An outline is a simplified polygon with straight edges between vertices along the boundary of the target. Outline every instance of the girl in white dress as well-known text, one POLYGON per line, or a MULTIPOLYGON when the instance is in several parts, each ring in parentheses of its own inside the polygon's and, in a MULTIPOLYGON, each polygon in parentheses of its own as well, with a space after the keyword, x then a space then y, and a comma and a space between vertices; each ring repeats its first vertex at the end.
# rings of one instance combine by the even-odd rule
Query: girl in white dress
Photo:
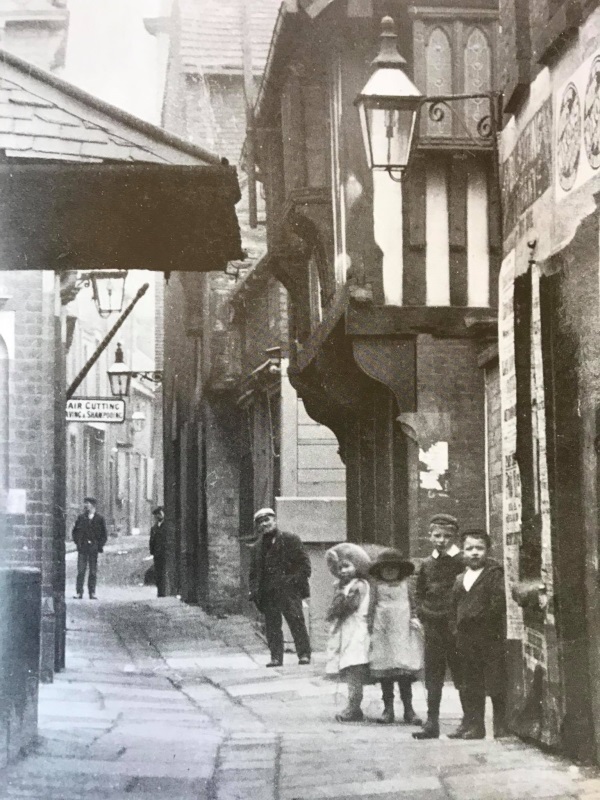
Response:
POLYGON ((370 641, 368 619, 370 588, 367 576, 371 561, 366 552, 360 546, 349 543, 342 543, 330 549, 326 555, 327 565, 336 579, 334 596, 327 618, 331 625, 328 639, 326 672, 329 677, 337 677, 348 684, 348 703, 345 710, 335 716, 339 722, 363 721, 361 706, 363 697, 363 685, 368 675, 370 641))

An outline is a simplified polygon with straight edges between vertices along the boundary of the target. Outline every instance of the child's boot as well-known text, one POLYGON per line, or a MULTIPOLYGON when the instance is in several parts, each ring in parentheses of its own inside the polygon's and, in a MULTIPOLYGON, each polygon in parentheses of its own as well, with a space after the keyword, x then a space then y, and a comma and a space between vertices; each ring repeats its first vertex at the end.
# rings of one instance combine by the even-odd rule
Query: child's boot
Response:
POLYGON ((460 701, 461 699, 461 705, 463 712, 463 718, 456 730, 448 734, 448 738, 453 739, 462 739, 467 730, 471 727, 470 716, 468 708, 468 695, 463 691, 459 691, 460 701))
POLYGON ((384 703, 384 710, 382 716, 376 721, 381 724, 391 724, 395 721, 394 706, 394 684, 392 680, 381 681, 383 705, 384 703))
POLYGON ((476 692, 468 692, 467 702, 469 711, 468 720, 468 727, 461 736, 462 739, 469 740, 484 739, 486 734, 485 731, 485 693, 478 691, 476 692))
POLYGON ((353 675, 349 677, 348 686, 348 704, 345 710, 335 716, 338 722, 358 722, 363 720, 363 714, 361 707, 363 696, 363 686, 360 678, 353 675))
POLYGON ((428 690, 428 717, 421 731, 413 733, 413 738, 418 740, 431 739, 438 739, 440 734, 439 723, 439 712, 441 701, 441 690, 436 688, 428 690))
POLYGON ((422 721, 415 712, 412 705, 412 683, 409 681, 400 680, 399 683, 400 694, 404 709, 404 722, 408 724, 417 725, 423 725, 422 721))

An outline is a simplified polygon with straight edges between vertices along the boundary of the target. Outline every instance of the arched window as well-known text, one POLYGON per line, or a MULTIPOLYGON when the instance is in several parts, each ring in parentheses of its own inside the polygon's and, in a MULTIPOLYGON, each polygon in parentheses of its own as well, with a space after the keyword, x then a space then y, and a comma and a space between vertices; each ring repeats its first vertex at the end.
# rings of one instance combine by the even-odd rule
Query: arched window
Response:
MULTIPOLYGON (((452 51, 449 37, 441 27, 436 27, 430 32, 426 50, 427 88, 426 95, 447 95, 452 93, 453 84, 452 51)), ((445 114, 441 121, 435 122, 428 118, 424 122, 425 129, 422 134, 432 136, 452 136, 452 120, 450 114, 445 114)))
MULTIPOLYGON (((478 27, 474 27, 468 36, 464 52, 465 93, 481 93, 490 91, 492 82, 492 57, 490 43, 485 33, 478 27)), ((469 127, 475 136, 477 132, 477 125, 481 118, 489 113, 489 104, 486 99, 467 101, 466 116, 469 127)))

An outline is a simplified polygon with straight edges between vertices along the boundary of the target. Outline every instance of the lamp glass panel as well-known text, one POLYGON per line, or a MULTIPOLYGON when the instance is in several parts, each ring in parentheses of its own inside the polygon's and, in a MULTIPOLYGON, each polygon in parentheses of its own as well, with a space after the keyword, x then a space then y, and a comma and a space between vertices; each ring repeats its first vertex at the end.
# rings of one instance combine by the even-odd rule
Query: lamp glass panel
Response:
POLYGON ((371 145, 371 134, 370 125, 371 117, 368 111, 364 100, 361 100, 358 104, 358 110, 367 162, 369 169, 373 169, 373 153, 371 145))
POLYGON ((415 124, 416 112, 413 108, 400 108, 382 107, 383 103, 365 110, 368 118, 367 126, 370 133, 370 143, 373 156, 372 168, 388 170, 402 170, 406 168, 409 160, 415 124))
POLYGON ((124 299, 125 279, 126 272, 122 275, 114 275, 110 276, 96 275, 93 277, 95 296, 98 308, 98 311, 101 316, 108 316, 113 313, 118 313, 122 310, 124 299))
POLYGON ((109 370, 108 373, 111 391, 114 397, 126 397, 129 393, 131 379, 131 375, 129 371, 123 371, 109 370))

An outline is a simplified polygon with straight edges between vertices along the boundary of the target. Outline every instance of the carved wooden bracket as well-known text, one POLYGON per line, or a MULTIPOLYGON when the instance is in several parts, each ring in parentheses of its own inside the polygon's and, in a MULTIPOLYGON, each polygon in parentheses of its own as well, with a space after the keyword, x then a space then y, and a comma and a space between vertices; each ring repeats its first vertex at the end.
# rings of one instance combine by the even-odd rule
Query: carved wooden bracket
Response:
POLYGON ((372 379, 386 386, 393 394, 397 402, 399 413, 416 412, 417 403, 416 342, 416 338, 398 339, 369 337, 371 338, 355 338, 352 343, 354 359, 362 371, 372 379))

